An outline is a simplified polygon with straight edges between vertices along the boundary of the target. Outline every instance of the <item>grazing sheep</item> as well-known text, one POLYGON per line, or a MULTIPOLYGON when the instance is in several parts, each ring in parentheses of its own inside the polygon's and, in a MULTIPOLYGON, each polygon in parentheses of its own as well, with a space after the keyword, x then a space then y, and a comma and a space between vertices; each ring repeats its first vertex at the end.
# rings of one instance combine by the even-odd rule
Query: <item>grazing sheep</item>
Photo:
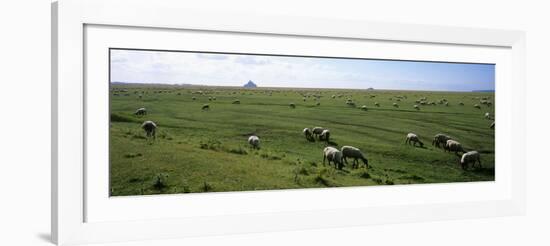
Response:
POLYGON ((464 103, 462 102, 459 103, 460 106, 464 106, 464 103))
POLYGON ((253 135, 248 138, 248 143, 253 147, 251 148, 258 149, 259 149, 260 144, 260 140, 258 136, 253 135))
POLYGON ((140 108, 136 110, 134 114, 137 115, 146 115, 147 113, 147 112, 146 108, 140 108))
POLYGON ((393 103, 393 107, 399 108, 398 107, 400 106, 396 103, 393 103))
POLYGON ((330 132, 327 128, 326 130, 323 130, 321 134, 319 136, 319 140, 323 140, 327 142, 327 144, 329 143, 330 139, 330 132))
POLYGON ((416 134, 412 133, 408 133, 406 138, 405 143, 411 144, 412 141, 414 147, 418 143, 421 147, 425 147, 424 146, 423 142, 420 141, 418 136, 416 134))
POLYGON ((480 105, 479 104, 475 104, 474 107, 480 109, 481 109, 480 105))
POLYGON ((355 147, 351 146, 343 146, 341 149, 342 155, 343 161, 344 159, 345 164, 347 164, 347 158, 354 158, 352 168, 358 168, 359 162, 359 158, 363 163, 366 168, 368 168, 369 167, 367 158, 365 158, 363 152, 362 154, 361 150, 355 147))
POLYGON ((449 106, 449 102, 445 102, 445 106, 449 106))
POLYGON ((447 151, 451 152, 456 152, 454 153, 458 155, 458 152, 465 152, 461 144, 457 141, 450 139, 452 140, 447 140, 446 144, 444 148, 447 153, 447 151))
POLYGON ((312 130, 313 136, 316 136, 316 134, 319 138, 319 136, 325 129, 321 127, 314 127, 312 130))
POLYGON ((141 126, 141 127, 146 133, 146 137, 151 137, 156 138, 156 131, 157 125, 152 121, 145 121, 141 126))
POLYGON ((312 133, 311 129, 307 128, 304 128, 303 131, 305 138, 309 141, 314 141, 313 132, 312 133))
POLYGON ((240 100, 235 100, 231 103, 234 104, 240 104, 240 100))
POLYGON ((417 105, 412 106, 417 110, 420 110, 420 107, 417 105))
POLYGON ((479 168, 483 167, 481 166, 480 155, 478 151, 470 151, 463 154, 460 160, 460 164, 462 168, 462 169, 466 170, 467 169, 469 164, 471 163, 473 168, 474 167, 476 162, 479 164, 479 168))
POLYGON ((332 95, 331 98, 334 99, 336 98, 336 95, 332 95))
POLYGON ((365 111, 369 110, 368 109, 366 105, 362 105, 364 106, 361 106, 361 110, 365 111))
POLYGON ((320 106, 320 102, 318 102, 317 101, 316 106, 320 106))
POLYGON ((373 104, 377 107, 380 107, 380 104, 377 102, 376 102, 373 104))
POLYGON ((202 107, 202 109, 203 111, 208 110, 210 110, 210 106, 208 104, 204 104, 202 107))
POLYGON ((491 129, 494 129, 495 127, 495 123, 494 120, 490 126, 491 129))
POLYGON ((484 116, 486 119, 490 119, 490 113, 488 112, 486 112, 484 116))
POLYGON ((342 158, 343 160, 342 152, 341 152, 337 149, 333 147, 325 147, 323 151, 323 165, 325 165, 325 160, 328 160, 328 164, 331 165, 331 162, 335 162, 334 163, 335 168, 340 169, 342 169, 344 164, 343 165, 342 158))
POLYGON ((196 97, 192 97, 192 100, 196 100, 196 97))
POLYGON ((291 103, 290 102, 289 107, 294 108, 297 106, 293 103, 291 103))
POLYGON ((436 148, 440 148, 442 144, 443 146, 443 148, 446 144, 448 142, 446 141, 451 139, 452 138, 448 136, 443 134, 436 134, 433 139, 432 144, 432 145, 438 147, 436 148))

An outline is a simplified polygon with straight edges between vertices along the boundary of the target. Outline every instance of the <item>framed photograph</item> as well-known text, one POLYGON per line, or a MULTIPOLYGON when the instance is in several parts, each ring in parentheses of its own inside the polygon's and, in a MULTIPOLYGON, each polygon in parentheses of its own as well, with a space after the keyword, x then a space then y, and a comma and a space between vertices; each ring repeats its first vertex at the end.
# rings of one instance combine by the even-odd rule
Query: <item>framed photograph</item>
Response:
POLYGON ((369 22, 284 16, 257 16, 238 13, 201 12, 186 10, 184 3, 176 1, 151 1, 61 0, 52 4, 52 107, 52 166, 52 236, 57 244, 73 244, 336 227, 451 219, 520 215, 525 211, 524 90, 524 32, 518 31, 369 22))

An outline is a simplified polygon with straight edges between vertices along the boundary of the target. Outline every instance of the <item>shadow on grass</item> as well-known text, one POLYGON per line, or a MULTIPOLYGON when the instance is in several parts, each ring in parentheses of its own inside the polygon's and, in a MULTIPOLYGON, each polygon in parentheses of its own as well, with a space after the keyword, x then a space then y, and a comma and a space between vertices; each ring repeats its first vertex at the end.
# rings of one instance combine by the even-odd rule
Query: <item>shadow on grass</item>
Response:
POLYGON ((477 167, 471 170, 474 173, 486 176, 494 176, 495 174, 495 169, 494 167, 490 168, 486 168, 480 167, 482 168, 477 167))

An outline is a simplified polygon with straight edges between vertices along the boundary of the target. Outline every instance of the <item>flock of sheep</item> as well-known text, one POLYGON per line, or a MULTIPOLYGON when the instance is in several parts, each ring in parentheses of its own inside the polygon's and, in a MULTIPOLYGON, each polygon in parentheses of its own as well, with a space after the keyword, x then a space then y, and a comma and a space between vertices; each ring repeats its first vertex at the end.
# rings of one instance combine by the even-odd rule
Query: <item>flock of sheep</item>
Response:
MULTIPOLYGON (((322 151, 323 155, 323 165, 327 160, 329 165, 333 164, 335 168, 342 169, 344 165, 348 165, 348 158, 354 159, 351 167, 355 169, 359 167, 359 161, 363 162, 365 168, 369 168, 368 160, 360 149, 352 146, 343 146, 340 150, 334 147, 330 146, 330 130, 320 127, 313 127, 312 129, 308 128, 303 129, 302 133, 308 141, 314 142, 316 137, 320 141, 325 141, 327 145, 322 151)), ((454 152, 457 154, 462 153, 459 163, 461 167, 465 170, 470 166, 475 167, 476 162, 481 168, 480 152, 476 151, 465 151, 461 143, 444 134, 439 133, 433 137, 432 145, 438 148, 442 148, 447 152, 454 152)), ((156 138, 157 123, 149 120, 142 123, 141 127, 145 132, 147 137, 156 138)), ((424 147, 424 144, 416 134, 412 133, 408 133, 405 140, 405 144, 411 144, 414 146, 424 147)), ((260 149, 260 137, 253 135, 248 138, 248 144, 255 149, 260 149)), ((435 102, 428 102, 426 97, 422 97, 413 107, 420 111, 420 105, 435 105, 435 102)), ((142 116, 147 114, 147 109, 143 108, 138 108, 134 114, 142 116)), ((493 104, 484 97, 480 102, 488 106, 493 104)), ((449 106, 449 102, 444 98, 437 103, 449 106)), ((348 98, 346 104, 351 106, 355 106, 355 102, 348 98)), ((202 110, 209 110, 210 106, 204 103, 202 110)), ((488 111, 484 116, 487 119, 493 119, 488 111)), ((240 100, 236 99, 231 104, 240 104, 240 100)), ((367 105, 362 105, 361 110, 367 110, 367 105)), ((293 103, 289 103, 291 109, 297 106, 293 103)), ((398 96, 396 100, 400 101, 405 98, 398 96)), ((396 103, 392 103, 395 108, 400 106, 396 103)), ((374 102, 376 107, 380 106, 379 102, 374 102)), ((494 128, 494 120, 489 128, 494 128)), ((480 108, 479 104, 475 104, 474 107, 480 108)), ((465 104, 460 101, 459 105, 463 106, 465 104)), ((217 100, 210 96, 209 100, 217 100)), ((333 100, 337 95, 332 95, 333 100)), ((194 96, 192 100, 197 100, 194 96)), ((316 105, 319 106, 319 101, 316 105)), ((371 98, 375 96, 371 95, 371 98)))

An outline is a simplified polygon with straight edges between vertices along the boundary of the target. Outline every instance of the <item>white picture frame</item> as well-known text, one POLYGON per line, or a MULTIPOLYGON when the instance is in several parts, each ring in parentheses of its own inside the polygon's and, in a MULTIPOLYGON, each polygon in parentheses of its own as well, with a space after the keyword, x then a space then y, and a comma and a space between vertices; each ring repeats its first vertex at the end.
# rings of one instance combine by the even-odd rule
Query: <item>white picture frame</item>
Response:
MULTIPOLYGON (((354 21, 284 16, 257 16, 253 14, 201 12, 186 10, 184 2, 174 0, 158 2, 147 0, 110 1, 106 0, 60 0, 52 4, 52 236, 56 244, 75 244, 242 233, 368 225, 374 224, 517 215, 525 213, 525 126, 524 117, 525 103, 524 32, 518 31, 354 21), (503 67, 497 75, 497 107, 498 115, 497 141, 503 151, 497 152, 497 163, 506 163, 505 172, 498 173, 494 183, 386 187, 332 189, 330 195, 354 202, 357 206, 344 206, 338 203, 315 207, 314 203, 301 207, 291 202, 302 197, 314 198, 328 194, 326 190, 313 189, 291 191, 208 194, 197 200, 196 207, 187 214, 175 212, 183 205, 180 195, 138 198, 116 205, 105 196, 101 206, 91 194, 96 189, 91 174, 106 175, 86 167, 87 154, 94 143, 88 141, 90 132, 87 112, 91 111, 87 72, 94 60, 88 60, 87 48, 93 46, 87 31, 87 27, 111 27, 115 29, 140 29, 145 32, 157 29, 161 33, 192 31, 206 31, 229 36, 249 35, 287 37, 294 40, 317 39, 339 42, 389 42, 399 45, 419 45, 427 48, 439 46, 451 47, 448 54, 455 54, 454 49, 498 49, 497 69, 503 67), (238 207, 240 199, 275 201, 287 201, 291 205, 270 207, 260 202, 248 209, 220 210, 198 210, 202 202, 216 203, 224 200, 238 207), (156 208, 166 213, 161 216, 148 216, 138 217, 132 211, 156 208), (453 199, 443 196, 436 200, 429 199, 430 194, 447 193, 452 190, 465 195, 453 199), (118 210, 107 211, 114 206, 124 206, 128 213, 118 210), (391 196, 410 194, 394 201, 391 196), (371 200, 357 197, 368 194, 371 200), (423 201, 413 201, 412 196, 423 201), (499 193, 489 197, 490 192, 499 193)), ((482 53, 475 59, 471 50, 447 59, 465 61, 483 59, 483 55, 490 56, 490 52, 482 53)), ((420 59, 424 57, 420 50, 407 55, 420 59)), ((101 35, 94 37, 101 42, 101 35)), ((400 54, 391 54, 396 59, 400 54)))

